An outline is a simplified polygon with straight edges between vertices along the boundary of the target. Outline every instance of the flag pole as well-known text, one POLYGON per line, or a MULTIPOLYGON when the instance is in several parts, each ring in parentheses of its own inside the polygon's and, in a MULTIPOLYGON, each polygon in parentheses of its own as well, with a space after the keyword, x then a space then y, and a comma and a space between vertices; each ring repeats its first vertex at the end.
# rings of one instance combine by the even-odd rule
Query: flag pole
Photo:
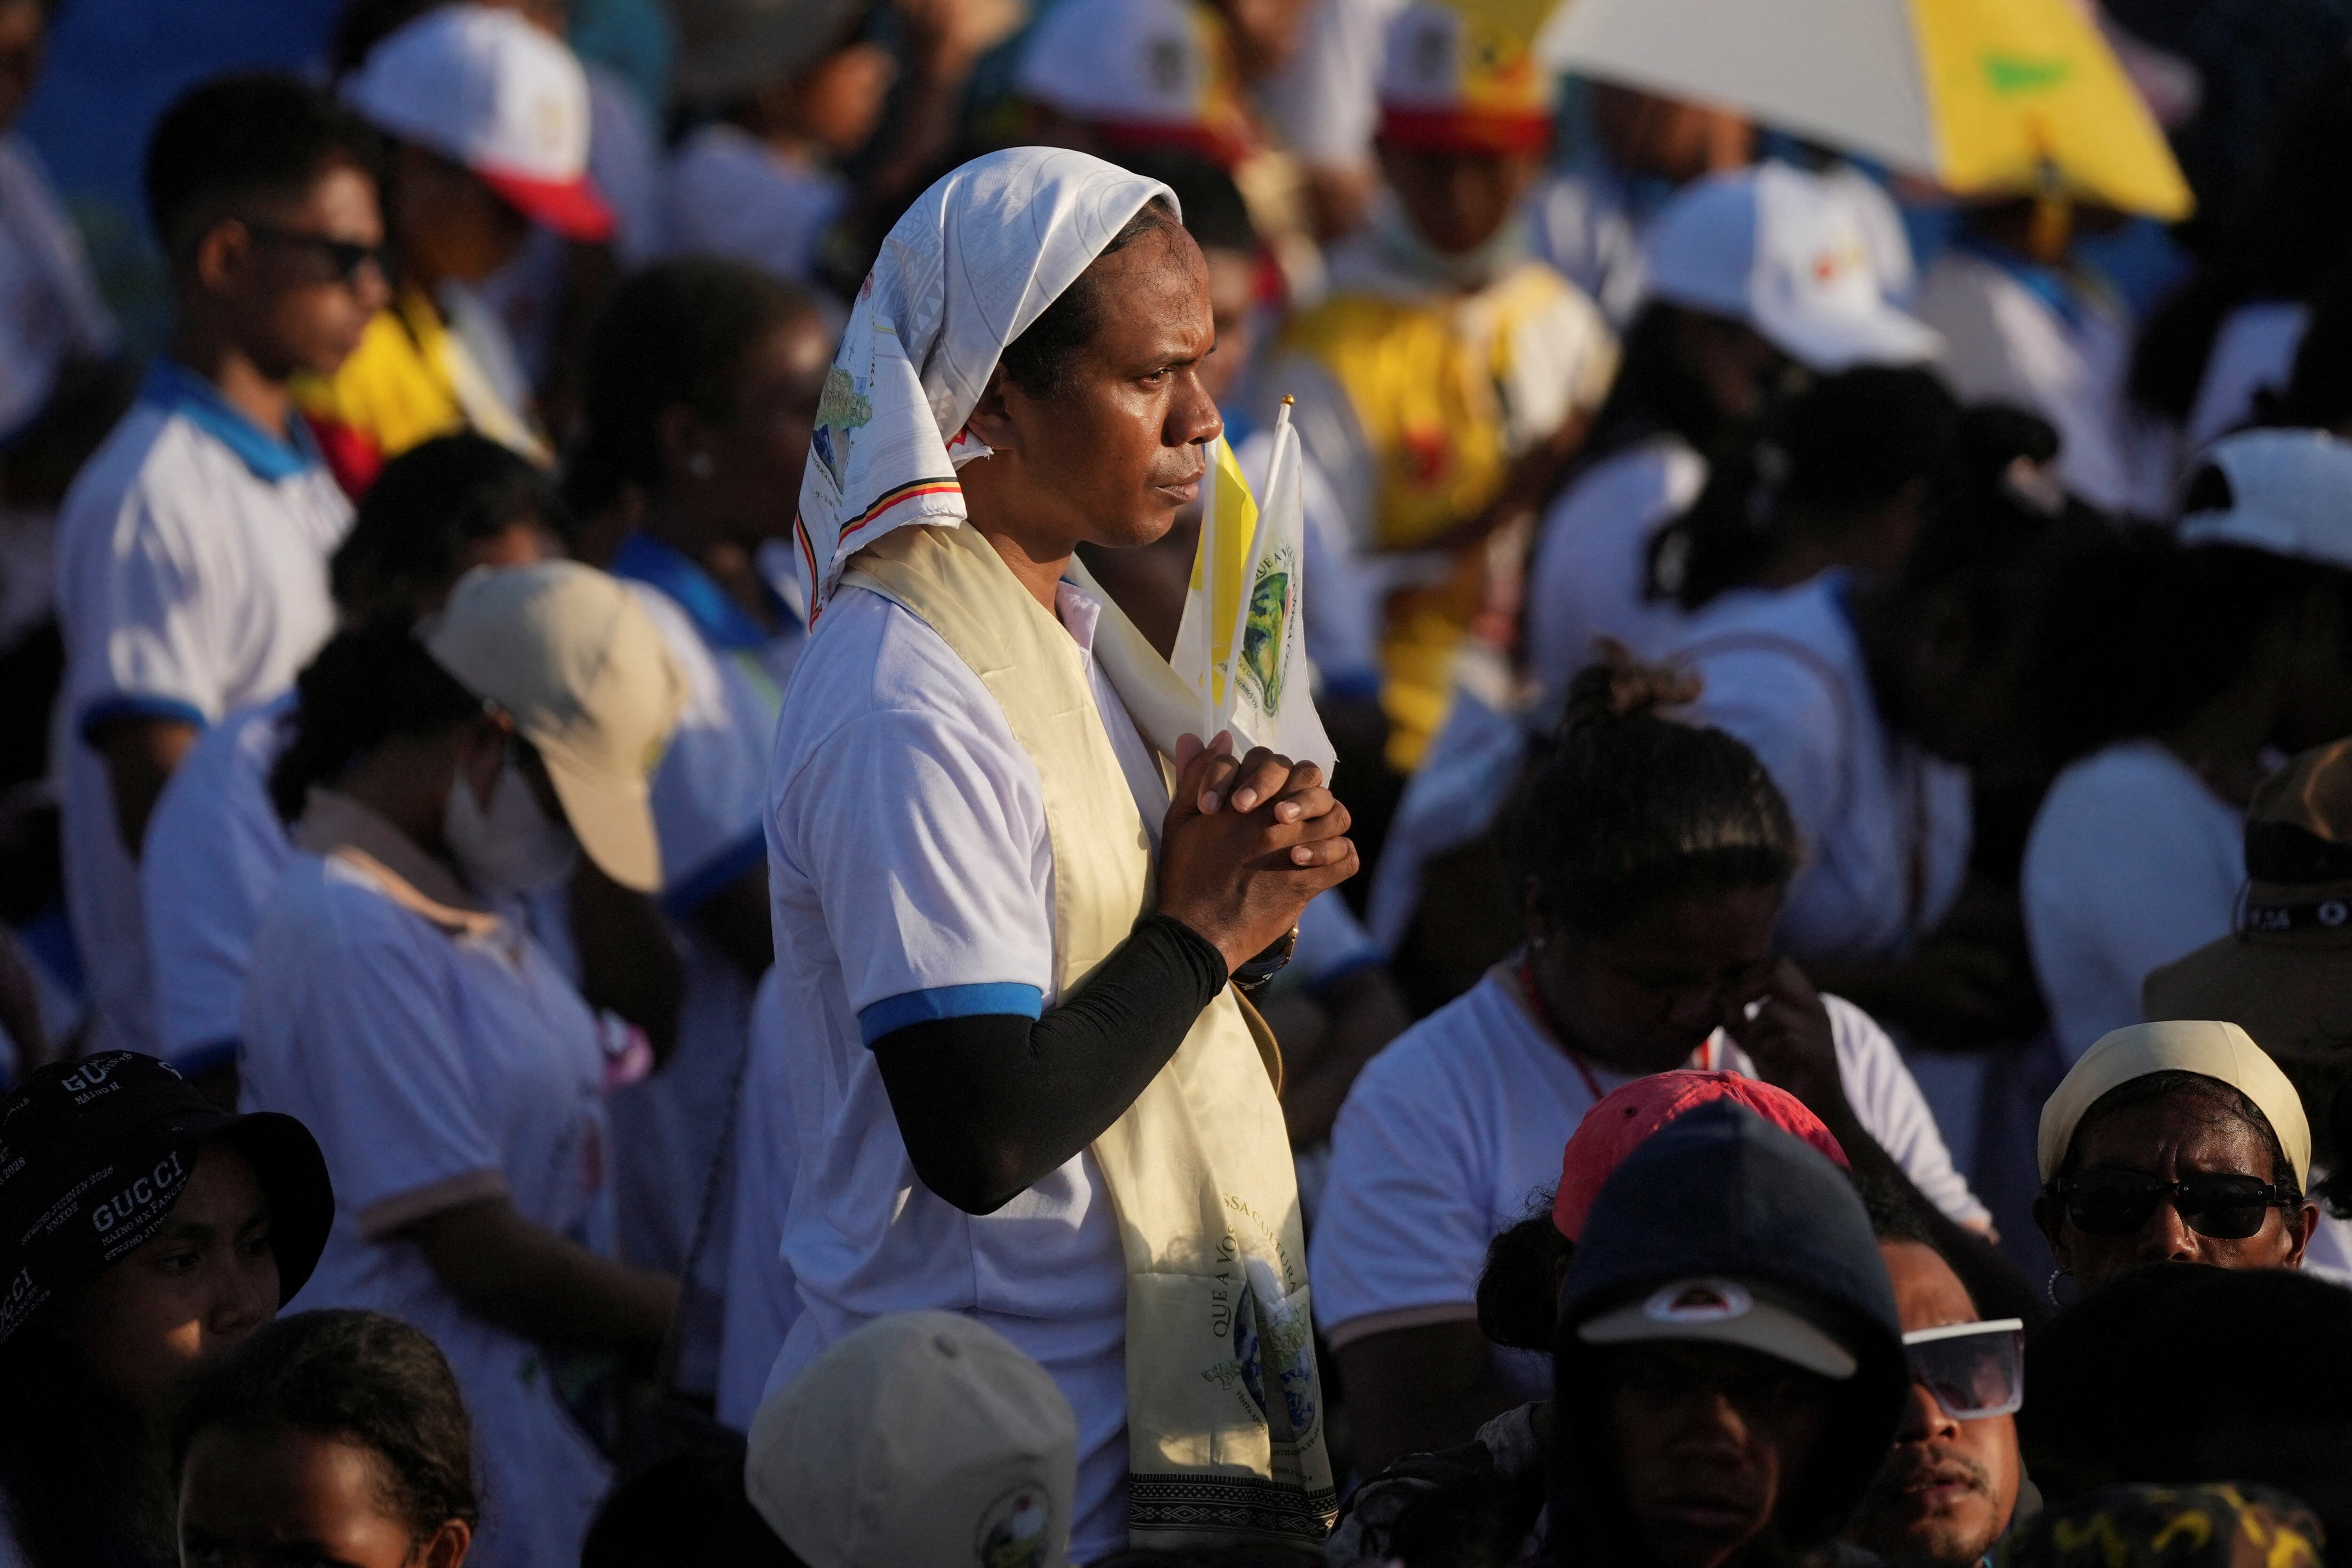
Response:
MULTIPOLYGON (((1201 623, 1203 649, 1200 739, 1204 749, 1213 742, 1216 732, 1215 660, 1212 626, 1219 563, 1215 549, 1216 493, 1218 470, 1217 453, 1213 447, 1208 471, 1205 476, 1201 533, 1196 553, 1202 570, 1204 601, 1201 623)), ((1216 440, 1221 447, 1224 439, 1221 432, 1216 440)))

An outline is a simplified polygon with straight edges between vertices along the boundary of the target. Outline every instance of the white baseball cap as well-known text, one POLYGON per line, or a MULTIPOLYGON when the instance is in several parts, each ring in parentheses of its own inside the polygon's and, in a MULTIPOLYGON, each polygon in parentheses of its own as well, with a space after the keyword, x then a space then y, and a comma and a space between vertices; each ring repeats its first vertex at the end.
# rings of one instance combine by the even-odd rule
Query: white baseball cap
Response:
POLYGON ((419 628, 428 653, 467 689, 505 713, 539 753, 581 847, 602 871, 625 887, 649 893, 661 888, 661 859, 650 807, 649 781, 683 710, 687 683, 651 618, 628 589, 603 572, 575 562, 557 560, 509 568, 477 568, 459 580, 444 609, 419 628))
POLYGON ((1852 1379, 1860 1364, 1854 1354, 1797 1310, 1759 1297, 1751 1287, 1728 1279, 1694 1277, 1656 1289, 1642 1300, 1591 1318, 1578 1327, 1578 1338, 1588 1344, 1607 1345, 1659 1342, 1696 1342, 1732 1345, 1754 1351, 1834 1381, 1852 1379))
POLYGON ((2187 512, 2177 532, 2181 543, 2190 545, 2231 544, 2352 571, 2352 444, 2317 430, 2259 429, 2227 436, 2208 448, 2187 492, 2192 505, 2206 500, 2214 486, 2213 469, 2222 482, 2221 504, 2187 512))
POLYGON ((993 1331, 959 1314, 921 1310, 881 1318, 835 1342, 761 1405, 751 1426, 745 1466, 746 1492, 755 1510, 793 1553, 814 1568, 1064 1568, 1071 1526, 1076 1468, 1076 1425, 1071 1407, 1048 1373, 993 1331))
POLYGON ((532 220, 569 238, 597 242, 612 236, 614 216, 587 175, 590 121, 586 78, 572 52, 510 10, 475 5, 450 5, 430 10, 378 42, 343 87, 348 102, 380 130, 433 149, 462 163, 532 220))
POLYGON ((1862 364, 1905 364, 1934 360, 1942 342, 1931 329, 1885 302, 1865 235, 1847 202, 1818 178, 1784 163, 1769 163, 1702 179, 1679 193, 1654 219, 1643 239, 1647 259, 1644 297, 1745 322, 1786 353, 1817 372, 1833 373, 1862 364))
POLYGON ((1246 121, 1240 105, 1231 48, 1221 17, 1206 6, 1173 0, 1063 0, 1040 19, 1024 47, 1015 83, 1022 97, 1096 128, 1114 145, 1180 144, 1230 165, 1244 150, 1246 121))

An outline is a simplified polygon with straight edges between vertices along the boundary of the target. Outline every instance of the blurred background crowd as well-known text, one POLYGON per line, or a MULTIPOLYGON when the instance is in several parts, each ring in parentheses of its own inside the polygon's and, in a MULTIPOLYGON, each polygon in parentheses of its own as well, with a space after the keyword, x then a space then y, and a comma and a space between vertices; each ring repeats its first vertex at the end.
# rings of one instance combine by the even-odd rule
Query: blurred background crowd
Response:
MULTIPOLYGON (((276 1475, 370 1465, 394 1563, 540 1563, 599 1562, 947 1562, 920 1500, 964 1442, 1069 1526, 1061 1396, 984 1329, 919 1321, 850 1341, 761 1404, 800 1297, 777 1251, 802 1160, 784 1065, 799 1026, 772 971, 769 752, 809 613, 793 560, 803 468, 870 413, 831 362, 849 308, 902 212, 946 170, 1001 147, 1071 147, 1167 184, 1206 263, 1217 350, 1201 371, 1243 471, 1262 483, 1284 405, 1305 447, 1307 647, 1364 873, 1307 906, 1293 962, 1258 998, 1279 1045, 1341 1476, 1359 1479, 1332 1560, 1512 1563, 1577 1518, 1591 1554, 1706 1568, 1752 1550, 1966 1568, 1995 1547, 2054 1564, 2094 1526, 2159 1562, 2180 1520, 2289 1568, 2352 1521, 2352 1226, 2320 1201, 2352 1117, 2352 12, 2323 0, 0 0, 0 1486, 24 1563, 222 1562, 276 1475), (1766 1299, 1790 1271, 1820 1290, 1722 1341, 1839 1383, 1814 1417, 1870 1442, 1811 1444, 1761 1495, 1676 1501, 1677 1450, 1552 1436, 1561 1400, 1632 1397, 1580 1363, 1612 1280, 1729 1279, 1766 1299), (1633 1145, 1578 1154, 1595 1104, 1731 1073, 1789 1091, 1751 1110, 1852 1165, 1859 1198, 1739 1121, 1590 1220, 1611 1237, 1675 1232, 1718 1161, 1755 1161, 1790 1215, 1732 1215, 1665 1260, 1585 1247, 1583 1205, 1633 1145), (882 1390, 908 1429, 939 1401, 938 1455, 900 1458, 898 1545, 838 1511, 882 1390), (159 1161, 99 1253, 46 1243, 113 1143, 159 1161), (144 1333, 131 1266, 213 1289, 180 1338, 144 1333), (352 927, 334 857, 383 870, 381 926, 352 927), (497 915, 522 932, 492 977, 424 931, 488 941, 497 915), (646 1388, 691 1432, 647 1458, 646 1388), (1710 1555, 1710 1507, 1755 1525, 1710 1555), (2153 1259, 2219 1266, 2116 1283, 2153 1259)), ((1146 549, 1081 553, 1164 655, 1194 555, 1197 517, 1146 549)), ((1665 1358, 1636 1390, 1667 1404, 1723 1369, 1665 1358)))

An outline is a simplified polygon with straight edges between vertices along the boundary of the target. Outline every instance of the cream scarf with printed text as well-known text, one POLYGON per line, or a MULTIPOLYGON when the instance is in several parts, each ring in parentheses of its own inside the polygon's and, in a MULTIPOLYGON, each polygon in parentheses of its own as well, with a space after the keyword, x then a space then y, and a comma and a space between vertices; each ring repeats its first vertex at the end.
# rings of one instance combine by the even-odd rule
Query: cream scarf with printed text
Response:
MULTIPOLYGON (((1182 1548, 1253 1542, 1313 1545, 1325 1536, 1336 1510, 1312 1335, 1303 1228, 1289 1145, 1276 1090, 1280 1061, 1256 1016, 1229 986, 1201 1013, 1172 1059, 1092 1147, 1118 1215, 1128 1279, 1126 1352, 1129 1540, 1136 1548, 1182 1548)), ((981 534, 968 526, 900 528, 860 551, 843 578, 889 598, 929 624, 988 687, 1039 773, 1054 863, 1055 981, 1064 997, 1079 989, 1155 903, 1150 840, 1094 701, 1081 651, 1065 628, 1026 591, 981 534)), ((1167 756, 1195 699, 1075 562, 1072 577, 1105 601, 1094 651, 1148 739, 1167 756)))

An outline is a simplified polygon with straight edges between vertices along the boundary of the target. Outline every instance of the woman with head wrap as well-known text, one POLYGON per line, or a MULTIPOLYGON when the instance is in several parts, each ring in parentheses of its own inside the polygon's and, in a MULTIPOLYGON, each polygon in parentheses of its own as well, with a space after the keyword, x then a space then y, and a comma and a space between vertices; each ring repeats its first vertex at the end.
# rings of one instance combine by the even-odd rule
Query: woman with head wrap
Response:
POLYGON ((2295 1089, 2274 1062, 2234 1024, 2207 1020, 2145 1024, 2108 1033, 2076 1063, 2043 1108, 2036 1149, 2043 1189, 2033 1208, 2063 1274, 2074 1274, 2086 1291, 2145 1263, 2196 1262, 2232 1268, 2297 1268, 2317 1220, 2317 1209, 2306 1201, 2311 1131, 2295 1089))
POLYGON ((912 1309, 959 1310, 996 1330, 1052 1373, 1079 1418, 1079 1479, 1072 1557, 1087 1562, 1122 1548, 1318 1542, 1333 1511, 1288 1139, 1249 1016, 1227 988, 1265 973, 1307 900, 1353 871, 1347 822, 1316 764, 1200 743, 1197 699, 1071 558, 1076 547, 1149 544, 1198 493, 1220 421, 1199 373, 1214 342, 1204 265, 1167 188, 1078 153, 1023 147, 969 163, 931 187, 896 226, 858 296, 820 407, 794 538, 814 630, 788 692, 769 770, 769 876, 782 991, 808 1031, 791 1069, 802 1154, 782 1247, 804 1305, 770 1380, 773 1388, 866 1321, 912 1309))

